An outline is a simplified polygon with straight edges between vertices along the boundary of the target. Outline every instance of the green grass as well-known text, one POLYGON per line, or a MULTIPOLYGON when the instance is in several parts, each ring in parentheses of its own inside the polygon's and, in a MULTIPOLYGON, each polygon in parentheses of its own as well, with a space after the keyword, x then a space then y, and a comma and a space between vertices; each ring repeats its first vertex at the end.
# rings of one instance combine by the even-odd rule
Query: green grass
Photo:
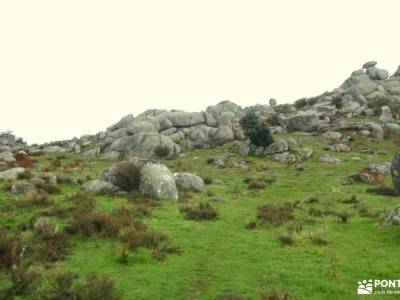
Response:
MULTIPOLYGON (((190 202, 207 201, 219 212, 219 219, 210 221, 193 221, 185 219, 179 211, 180 201, 165 201, 158 207, 152 209, 153 217, 145 219, 146 225, 167 235, 182 251, 182 255, 167 255, 166 261, 158 261, 152 257, 151 250, 141 249, 137 252, 130 252, 130 260, 126 266, 118 262, 118 256, 124 246, 119 238, 85 237, 79 235, 73 238, 70 253, 65 260, 52 264, 50 268, 42 269, 45 278, 50 278, 56 270, 71 270, 83 275, 92 271, 109 274, 114 280, 124 299, 215 299, 221 295, 234 293, 248 299, 259 299, 262 291, 288 291, 299 299, 357 299, 356 293, 357 281, 364 279, 396 279, 400 271, 397 254, 400 244, 397 227, 381 227, 377 225, 386 210, 400 203, 398 198, 368 194, 364 191, 369 187, 363 184, 343 185, 343 179, 372 163, 390 161, 396 150, 393 138, 377 143, 358 138, 351 153, 330 153, 343 161, 337 165, 325 165, 319 162, 318 158, 327 142, 318 137, 291 135, 316 152, 308 162, 306 171, 298 171, 294 165, 288 166, 268 159, 250 157, 250 169, 245 170, 233 167, 233 162, 244 159, 234 155, 222 169, 206 163, 207 159, 229 151, 230 145, 213 149, 188 151, 185 158, 164 162, 172 168, 183 169, 226 182, 222 185, 208 185, 208 194, 193 194, 190 202), (299 201, 299 208, 294 210, 295 219, 279 226, 258 223, 256 229, 248 230, 243 227, 248 220, 256 220, 258 207, 268 204, 276 204, 299 201), (288 234, 288 227, 295 222, 302 223, 302 231, 294 234, 296 242, 293 246, 283 246, 278 239, 279 234, 288 234), (347 212, 352 215, 346 223, 339 223, 334 215, 314 217, 307 214, 311 207, 324 211, 347 212), (248 177, 264 177, 277 179, 262 190, 250 190, 243 180, 248 177), (353 205, 339 202, 354 195, 375 215, 371 217, 360 217, 353 205), (308 235, 318 232, 329 242, 326 246, 313 244, 308 235), (377 151, 384 148, 385 153, 371 155, 360 151, 365 149, 377 151), (319 203, 305 203, 312 196, 319 197, 319 203), (351 160, 354 155, 360 157, 361 161, 351 160)), ((18 208, 13 206, 14 196, 4 191, 0 191, 0 224, 11 231, 32 219, 47 208, 18 208)), ((96 159, 85 159, 83 168, 70 169, 70 176, 98 178, 108 165, 96 159)), ((97 200, 97 210, 108 211, 123 205, 135 206, 130 199, 99 196, 97 200)), ((62 195, 50 195, 54 201, 66 206, 65 195, 70 195, 78 189, 77 185, 62 186, 62 195)), ((33 172, 38 172, 50 160, 46 157, 39 157, 33 172)), ((77 157, 68 154, 63 163, 73 163, 77 157)), ((61 218, 54 217, 61 225, 67 221, 61 218)), ((7 280, 0 278, 0 287, 7 284, 7 280)), ((63 172, 61 168, 50 173, 63 172)), ((390 178, 386 178, 386 183, 390 185, 390 178)), ((378 299, 377 295, 368 299, 378 299)))

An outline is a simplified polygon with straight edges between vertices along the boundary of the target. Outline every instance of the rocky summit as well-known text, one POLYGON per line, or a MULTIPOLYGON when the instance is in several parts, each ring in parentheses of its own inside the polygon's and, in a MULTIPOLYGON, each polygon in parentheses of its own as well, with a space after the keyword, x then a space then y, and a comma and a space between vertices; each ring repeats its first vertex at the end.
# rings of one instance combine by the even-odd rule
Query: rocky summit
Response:
POLYGON ((42 144, 30 144, 8 132, 0 133, 0 299, 333 299, 355 299, 359 281, 365 279, 397 279, 400 214, 400 67, 392 75, 375 61, 368 61, 355 70, 339 87, 314 97, 297 99, 290 103, 280 103, 277 98, 266 99, 265 103, 244 107, 227 100, 207 107, 202 112, 150 109, 136 116, 127 111, 127 115, 97 134, 42 144))

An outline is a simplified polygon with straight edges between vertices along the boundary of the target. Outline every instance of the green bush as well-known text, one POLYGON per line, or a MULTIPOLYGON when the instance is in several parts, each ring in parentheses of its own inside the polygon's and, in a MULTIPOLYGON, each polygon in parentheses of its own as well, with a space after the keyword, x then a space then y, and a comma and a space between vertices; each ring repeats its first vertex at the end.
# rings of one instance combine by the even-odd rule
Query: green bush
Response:
POLYGON ((253 145, 258 146, 265 147, 273 143, 273 138, 269 126, 260 120, 255 114, 251 112, 242 117, 240 121, 240 124, 245 134, 249 139, 253 145))

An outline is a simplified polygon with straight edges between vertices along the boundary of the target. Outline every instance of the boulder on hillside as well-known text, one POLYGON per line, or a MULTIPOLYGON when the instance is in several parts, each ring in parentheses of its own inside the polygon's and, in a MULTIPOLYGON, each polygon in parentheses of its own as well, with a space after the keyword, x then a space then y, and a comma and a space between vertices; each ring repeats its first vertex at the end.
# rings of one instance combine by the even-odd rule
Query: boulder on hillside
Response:
POLYGON ((0 160, 5 162, 7 163, 11 163, 16 161, 16 160, 12 152, 10 151, 4 151, 6 152, 1 152, 0 155, 0 160))
POLYGON ((204 192, 205 190, 205 185, 203 179, 200 177, 191 173, 176 173, 174 174, 176 185, 179 191, 180 190, 185 191, 200 192, 204 192))
POLYGON ((152 123, 148 121, 132 121, 134 122, 130 123, 126 129, 126 133, 129 135, 133 135, 141 133, 158 133, 158 131, 157 131, 152 123))
POLYGON ((44 152, 49 153, 63 153, 67 152, 67 149, 63 147, 55 145, 51 145, 53 146, 48 146, 43 149, 44 152))
POLYGON ((23 168, 21 167, 17 167, 4 171, 0 172, 0 179, 5 180, 15 180, 17 179, 25 173, 27 171, 23 168))
POLYGON ((159 200, 169 199, 178 200, 178 193, 174 177, 170 170, 164 165, 155 163, 146 163, 141 170, 141 174, 139 190, 143 195, 159 200))
POLYGON ((122 195, 126 195, 126 192, 124 191, 120 188, 108 182, 100 180, 90 180, 82 185, 82 187, 86 192, 96 194, 107 194, 122 195))
POLYGON ((389 123, 393 122, 393 117, 391 112, 390 107, 386 106, 382 106, 384 107, 381 107, 381 115, 379 120, 381 124, 389 123))
POLYGON ((391 172, 393 184, 394 187, 397 192, 400 192, 400 151, 398 152, 397 152, 392 162, 391 167, 391 172))
POLYGON ((141 133, 121 138, 114 141, 111 145, 110 150, 119 152, 126 157, 133 156, 137 156, 142 158, 167 157, 172 157, 177 154, 181 152, 180 148, 171 138, 159 134, 145 133, 141 133))
POLYGON ((303 131, 307 132, 314 131, 318 126, 320 122, 318 113, 313 112, 299 112, 299 113, 292 115, 289 116, 282 122, 286 123, 286 126, 289 131, 303 131))
POLYGON ((107 128, 108 133, 109 132, 112 132, 118 129, 129 127, 127 126, 134 121, 134 118, 132 114, 128 114, 122 118, 115 124, 107 128))

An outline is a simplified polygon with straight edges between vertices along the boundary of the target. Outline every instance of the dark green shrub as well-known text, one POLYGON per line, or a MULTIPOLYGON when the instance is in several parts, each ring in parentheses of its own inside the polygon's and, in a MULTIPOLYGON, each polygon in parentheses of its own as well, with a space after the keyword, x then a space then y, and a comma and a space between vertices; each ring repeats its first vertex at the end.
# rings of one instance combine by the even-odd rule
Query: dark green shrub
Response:
POLYGON ((154 149, 154 154, 157 156, 161 158, 166 157, 171 153, 169 152, 171 152, 169 147, 160 145, 158 146, 154 149))
POLYGON ((263 122, 253 113, 249 113, 240 119, 240 124, 245 134, 249 139, 253 145, 258 146, 265 147, 272 143, 273 143, 273 138, 269 126, 263 122))

